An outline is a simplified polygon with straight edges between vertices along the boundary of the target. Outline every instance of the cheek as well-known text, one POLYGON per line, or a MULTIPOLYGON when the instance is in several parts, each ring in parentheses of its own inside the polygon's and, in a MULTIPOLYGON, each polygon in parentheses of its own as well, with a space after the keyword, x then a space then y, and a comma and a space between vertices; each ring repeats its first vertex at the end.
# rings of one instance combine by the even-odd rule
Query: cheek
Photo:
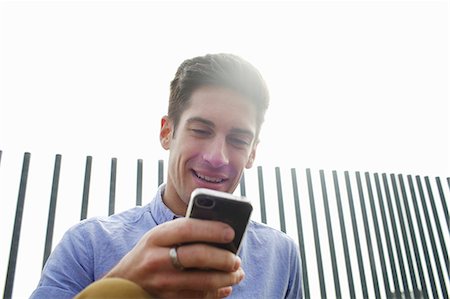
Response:
POLYGON ((236 154, 230 157, 230 165, 233 169, 235 172, 239 172, 243 171, 243 169, 247 168, 248 163, 249 159, 249 154, 237 153, 236 154))
POLYGON ((201 160, 202 154, 201 147, 185 143, 183 147, 179 147, 180 151, 176 151, 175 155, 174 156, 174 161, 179 170, 186 171, 185 167, 190 168, 191 163, 197 162, 201 160))

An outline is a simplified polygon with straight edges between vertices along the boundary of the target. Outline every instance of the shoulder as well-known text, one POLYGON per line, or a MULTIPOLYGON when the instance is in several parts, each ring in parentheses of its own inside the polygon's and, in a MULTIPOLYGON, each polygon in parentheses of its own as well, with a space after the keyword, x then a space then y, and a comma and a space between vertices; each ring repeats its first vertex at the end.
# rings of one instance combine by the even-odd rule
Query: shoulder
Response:
POLYGON ((281 251, 288 249, 294 253, 298 252, 298 245, 289 235, 267 225, 254 221, 250 221, 247 232, 248 240, 251 244, 251 246, 257 246, 272 247, 277 250, 282 249, 281 251))
POLYGON ((136 207, 117 214, 106 217, 93 217, 83 220, 69 228, 64 235, 61 241, 63 244, 67 242, 75 245, 87 247, 94 247, 94 244, 100 245, 105 242, 116 240, 130 241, 140 236, 146 231, 155 225, 152 221, 152 217, 148 211, 148 207, 145 206, 141 207, 136 207))
POLYGON ((110 231, 112 232, 118 229, 122 230, 128 227, 133 227, 140 222, 147 219, 146 214, 148 214, 148 209, 147 205, 142 207, 135 207, 119 213, 110 216, 96 217, 92 217, 81 221, 70 228, 68 232, 85 231, 110 231))
POLYGON ((94 217, 84 220, 73 226, 66 232, 53 253, 53 260, 67 260, 69 257, 74 259, 74 263, 82 264, 86 268, 90 268, 90 275, 97 276, 103 274, 112 263, 119 259, 131 249, 142 236, 147 231, 152 227, 151 221, 152 217, 145 212, 145 207, 138 207, 107 217, 94 217))
POLYGON ((285 233, 279 230, 262 223, 261 223, 251 220, 248 227, 248 232, 258 234, 262 237, 265 238, 271 238, 278 239, 285 242, 291 243, 295 243, 291 237, 285 233))

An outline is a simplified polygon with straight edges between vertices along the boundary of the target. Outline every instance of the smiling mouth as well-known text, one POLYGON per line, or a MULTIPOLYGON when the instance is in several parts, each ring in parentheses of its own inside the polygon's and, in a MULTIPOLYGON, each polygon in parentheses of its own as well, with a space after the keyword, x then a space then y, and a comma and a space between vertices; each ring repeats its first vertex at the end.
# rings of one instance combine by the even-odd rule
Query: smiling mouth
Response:
POLYGON ((198 178, 203 181, 208 182, 206 183, 211 183, 218 184, 223 182, 227 179, 221 178, 217 178, 204 175, 200 174, 193 170, 193 174, 198 178))

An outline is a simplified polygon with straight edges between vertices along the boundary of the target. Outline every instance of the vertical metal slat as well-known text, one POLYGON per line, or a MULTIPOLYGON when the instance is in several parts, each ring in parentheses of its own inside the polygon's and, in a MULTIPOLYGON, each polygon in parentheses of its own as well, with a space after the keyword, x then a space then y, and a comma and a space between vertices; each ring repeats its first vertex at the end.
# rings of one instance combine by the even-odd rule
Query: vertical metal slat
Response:
POLYGON ((245 179, 245 175, 243 171, 240 181, 240 192, 241 196, 246 196, 246 190, 245 179))
POLYGON ((383 181, 388 207, 394 239, 395 248, 396 248, 397 259, 399 264, 400 272, 402 280, 403 287, 404 297, 408 299, 410 298, 410 294, 408 285, 407 280, 406 272, 402 255, 397 225, 394 214, 394 210, 391 196, 387 178, 387 176, 384 172, 382 175, 383 181))
POLYGON ((314 195, 312 182, 311 173, 309 167, 306 171, 308 187, 308 191, 309 195, 311 213, 313 228, 314 237, 316 254, 317 263, 319 278, 320 288, 321 294, 321 298, 327 298, 326 291, 325 283, 323 266, 321 250, 320 245, 319 232, 316 212, 314 195))
POLYGON ((350 181, 349 172, 345 170, 345 178, 348 197, 351 216, 353 231, 354 238, 357 256, 358 266, 360 274, 360 278, 362 289, 363 294, 363 298, 368 298, 367 282, 366 281, 364 265, 363 263, 360 242, 358 228, 353 198, 351 185, 350 181))
POLYGON ((375 293, 375 298, 381 298, 380 293, 378 277, 376 271, 376 269, 374 257, 374 253, 372 245, 372 240, 369 228, 369 223, 368 219, 366 206, 364 197, 362 183, 361 178, 359 170, 356 174, 357 186, 359 195, 361 212, 362 212, 366 243, 367 245, 369 256, 368 254, 370 266, 372 278, 372 281, 375 293))
POLYGON ((400 225, 400 229, 402 236, 402 243, 405 250, 406 256, 410 277, 412 284, 414 294, 416 294, 420 291, 417 283, 416 276, 414 268, 410 249, 409 244, 409 239, 406 231, 406 227, 404 219, 403 210, 402 212, 400 201, 398 189, 394 174, 390 175, 392 186, 397 212, 398 217, 400 225))
POLYGON ((327 230, 328 239, 329 247, 331 258, 332 266, 335 291, 336 298, 340 299, 342 297, 338 270, 337 263, 333 234, 330 212, 325 179, 324 172, 323 170, 320 170, 320 177, 322 192, 323 202, 325 211, 327 230))
POLYGON ((263 178, 263 174, 262 167, 260 166, 257 167, 258 177, 259 194, 260 200, 261 218, 261 222, 265 224, 267 224, 266 207, 265 202, 264 183, 263 178))
POLYGON ((445 218, 447 225, 448 232, 450 235, 450 220, 448 208, 446 198, 445 200, 444 192, 442 186, 441 181, 439 177, 436 177, 436 182, 438 189, 441 201, 441 203, 444 213, 445 218))
POLYGON ((114 214, 115 210, 115 202, 116 188, 117 168, 117 158, 112 158, 111 161, 110 184, 109 200, 108 215, 110 215, 114 214))
POLYGON ((91 178, 92 160, 92 156, 87 156, 86 158, 85 173, 83 189, 82 202, 81 213, 80 220, 86 219, 87 217, 89 199, 90 183, 91 178))
POLYGON ((277 167, 275 168, 276 176, 277 195, 278 201, 279 214, 280 222, 280 228, 282 232, 286 233, 286 227, 285 216, 283 200, 282 188, 281 181, 280 169, 281 168, 277 167))
POLYGON ((411 211, 406 192, 403 176, 399 173, 398 177, 401 191, 404 205, 407 218, 410 235, 413 247, 414 255, 414 259, 416 262, 421 288, 415 291, 415 297, 421 297, 428 298, 428 294, 426 289, 426 285, 425 278, 423 274, 423 269, 415 233, 414 232, 413 219, 412 221, 411 211))
POLYGON ((138 159, 137 162, 137 172, 136 191, 136 206, 140 206, 142 205, 142 201, 143 177, 143 161, 142 159, 138 159))
POLYGON ((382 192, 381 185, 379 177, 376 172, 374 175, 377 194, 380 210, 382 218, 383 227, 388 254, 393 279, 394 287, 394 297, 401 298, 401 293, 399 283, 399 279, 396 265, 394 259, 393 246, 392 248, 391 236, 388 225, 386 213, 386 209, 384 203, 382 192))
MULTIPOLYGON (((430 258, 424 230, 423 229, 423 223, 422 218, 420 213, 416 194, 415 189, 413 183, 412 175, 408 175, 408 182, 411 196, 415 213, 416 220, 419 231, 421 242, 423 254, 424 255, 427 268, 427 271, 430 282, 433 295, 433 298, 438 298, 438 294, 430 258)), ((423 290, 426 291, 425 285, 423 285, 423 290)), ((427 293, 424 294, 428 295, 427 293)))
POLYGON ((31 154, 27 152, 24 155, 21 176, 19 188, 18 200, 17 201, 15 218, 12 237, 8 266, 4 294, 4 298, 8 299, 12 297, 13 288, 14 284, 15 272, 17 261, 17 257, 19 244, 24 205, 27 183, 29 170, 30 158, 31 154))
POLYGON ((58 191, 60 174, 61 162, 61 155, 57 154, 55 158, 53 177, 51 192, 49 208, 47 227, 45 243, 43 261, 42 267, 44 267, 52 248, 53 235, 56 209, 58 191))
POLYGON ((435 201, 430 182, 429 177, 425 177, 425 181, 430 201, 435 224, 437 230, 438 236, 440 242, 441 248, 442 253, 444 257, 444 263, 447 269, 447 274, 450 274, 450 260, 444 239, 443 233, 442 231, 442 227, 440 224, 439 218, 435 201))
POLYGON ((158 163, 158 186, 160 186, 164 181, 164 162, 163 160, 159 160, 158 163))
POLYGON ((365 175, 366 182, 371 210, 372 216, 372 220, 374 228, 377 245, 378 253, 380 261, 385 294, 388 299, 391 295, 389 280, 387 273, 386 261, 383 249, 379 223, 378 222, 378 217, 374 197, 370 175, 367 171, 365 175))
POLYGON ((305 296, 305 299, 310 299, 310 295, 308 275, 307 268, 306 258, 305 243, 303 237, 303 231, 301 215, 300 208, 299 194, 298 187, 296 172, 295 168, 292 168, 291 171, 292 182, 295 208, 298 238, 302 263, 302 272, 303 288, 305 296))
POLYGON ((351 266, 350 257, 350 252, 348 243, 343 211, 340 190, 337 172, 333 170, 333 178, 335 190, 336 199, 338 210, 340 226, 342 242, 343 243, 345 262, 347 275, 347 279, 349 288, 350 296, 351 299, 355 299, 356 297, 354 282, 353 273, 351 266))
POLYGON ((426 203, 425 196, 420 176, 416 176, 416 179, 420 197, 421 198, 422 208, 426 222, 428 231, 428 236, 430 240, 435 263, 440 283, 441 291, 444 298, 448 298, 448 293, 445 284, 445 280, 440 262, 439 261, 439 257, 436 243, 433 232, 431 223, 430 216, 426 203))

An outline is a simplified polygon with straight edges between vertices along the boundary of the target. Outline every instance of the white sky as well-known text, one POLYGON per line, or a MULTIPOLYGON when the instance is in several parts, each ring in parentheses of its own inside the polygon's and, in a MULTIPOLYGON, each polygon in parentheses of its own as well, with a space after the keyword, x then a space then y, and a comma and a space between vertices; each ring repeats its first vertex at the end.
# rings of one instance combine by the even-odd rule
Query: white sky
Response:
MULTIPOLYGON (((54 154, 63 154, 63 163, 83 165, 73 178, 82 181, 85 155, 104 160, 105 170, 109 171, 109 159, 114 156, 121 161, 142 158, 156 168, 156 160, 166 158, 166 154, 159 145, 158 133, 161 116, 166 112, 169 84, 178 66, 184 59, 208 53, 227 52, 238 54, 253 63, 265 77, 271 93, 271 103, 263 129, 256 164, 268 167, 278 166, 332 170, 350 170, 442 176, 450 176, 449 78, 448 73, 449 1, 248 1, 210 1, 204 2, 182 1, 0 1, 0 150, 4 151, 0 169, 0 188, 6 189, 13 177, 14 196, 5 203, 2 227, 11 227, 15 204, 22 152, 31 151, 34 165, 45 164, 51 177, 54 154)), ((1 250, 1 257, 8 255, 10 235, 6 235, 1 250)), ((0 268, 5 269, 3 257, 0 268)), ((48 183, 43 193, 48 194, 48 183)))
POLYGON ((4 152, 63 153, 161 158, 165 155, 157 143, 160 117, 166 112, 168 85, 179 63, 186 58, 212 52, 232 52, 242 56, 256 65, 266 78, 272 95, 272 101, 263 132, 257 163, 318 168, 421 173, 432 175, 449 175, 448 34, 448 1, 411 1, 251 2, 128 2, 13 1, 2 3, 1 27, 0 146, 4 152))

